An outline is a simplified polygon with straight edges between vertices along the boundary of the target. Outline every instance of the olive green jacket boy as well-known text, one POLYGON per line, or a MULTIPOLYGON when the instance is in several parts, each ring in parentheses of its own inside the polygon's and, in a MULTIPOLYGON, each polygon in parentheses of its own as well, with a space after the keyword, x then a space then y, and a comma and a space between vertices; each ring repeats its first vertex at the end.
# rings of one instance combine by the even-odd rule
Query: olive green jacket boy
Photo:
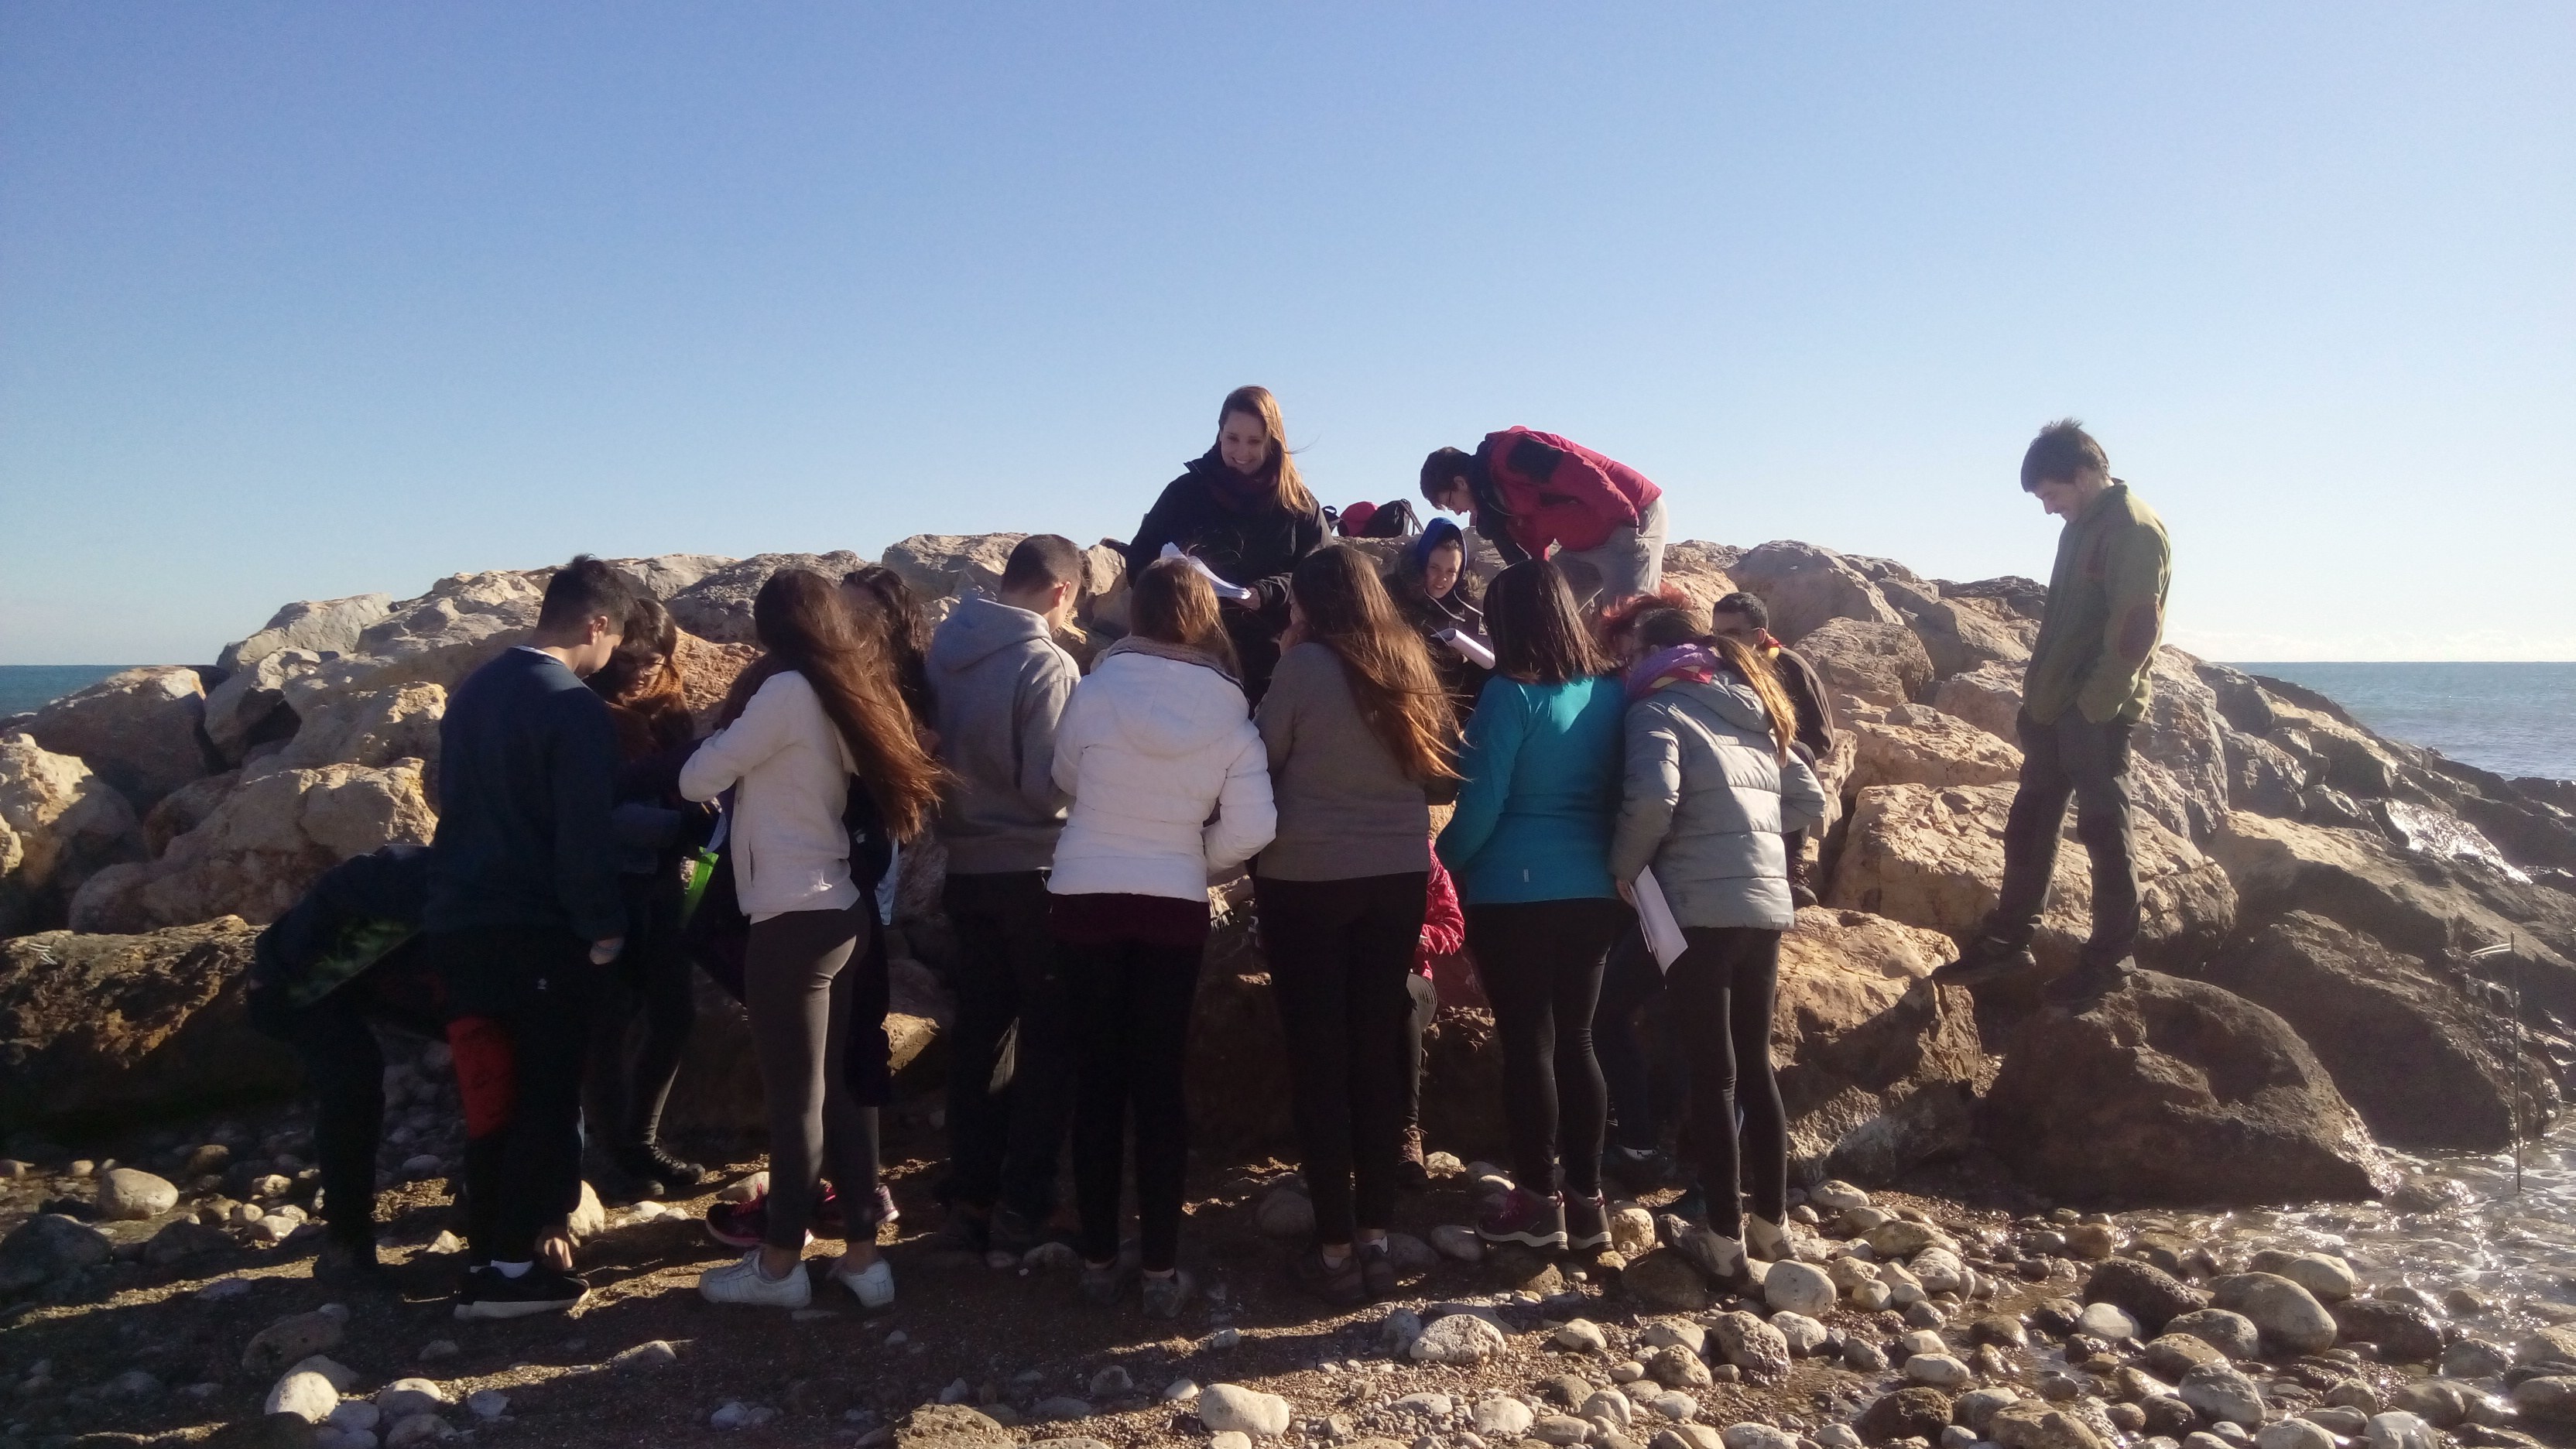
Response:
POLYGON ((2024 677, 2024 708, 2034 721, 2053 724, 2072 706, 2093 723, 2134 722, 2143 715, 2150 696, 2150 664, 2160 637, 2169 579, 2169 541, 2159 517, 2116 479, 2064 526, 2050 582, 2042 626, 2024 677))

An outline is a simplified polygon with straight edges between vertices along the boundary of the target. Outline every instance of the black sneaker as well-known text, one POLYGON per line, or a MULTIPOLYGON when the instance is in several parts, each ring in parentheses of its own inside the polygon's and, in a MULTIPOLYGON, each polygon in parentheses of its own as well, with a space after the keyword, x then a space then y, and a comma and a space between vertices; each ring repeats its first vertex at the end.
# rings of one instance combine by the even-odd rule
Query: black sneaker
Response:
POLYGON ((1678 1166, 1672 1156, 1658 1148, 1634 1148, 1609 1143, 1603 1150, 1602 1167, 1604 1174, 1636 1195, 1651 1193, 1671 1183, 1678 1174, 1678 1166))
POLYGON ((1300 1287, 1331 1305, 1347 1308, 1366 1302, 1369 1296, 1359 1253, 1355 1250, 1338 1265, 1331 1264, 1324 1257, 1320 1248, 1310 1247, 1299 1253, 1292 1263, 1292 1276, 1300 1287))
POLYGON ((1400 1275, 1394 1263, 1388 1242, 1384 1239, 1359 1243, 1355 1250, 1360 1263, 1365 1290, 1371 1299, 1381 1300, 1396 1297, 1400 1290, 1400 1275))
POLYGON ((1567 1240, 1563 1203, 1557 1194, 1538 1194, 1516 1187, 1478 1221, 1479 1236, 1487 1243, 1515 1243, 1542 1249, 1564 1249, 1567 1240))
POLYGON ((2134 958, 2125 957, 2112 962, 2079 964, 2075 969, 2051 981, 2043 990, 2043 997, 2050 1004, 2076 1013, 2084 1010, 2120 988, 2137 972, 2134 958))
POLYGON ((1931 975, 1930 980, 1937 986, 1955 986, 1973 989, 2009 977, 2035 973, 2038 968, 2036 957, 2027 945, 2015 946, 1997 937, 1985 935, 1969 945, 1957 960, 1941 965, 1931 975))
POLYGON ((1613 1238, 1607 1222, 1606 1204, 1600 1194, 1586 1197, 1568 1191, 1563 1198, 1563 1220, 1568 1250, 1578 1252, 1596 1251, 1610 1246, 1613 1238))
POLYGON ((539 1263, 517 1278, 508 1277, 489 1265, 469 1271, 459 1290, 453 1317, 464 1321, 510 1319, 569 1310, 586 1300, 587 1286, 580 1277, 539 1263))
POLYGON ((616 1155, 616 1164, 645 1187, 659 1186, 660 1191, 648 1195, 660 1197, 681 1189, 695 1187, 707 1177, 708 1171, 704 1166, 676 1158, 656 1142, 646 1142, 621 1148, 616 1155))

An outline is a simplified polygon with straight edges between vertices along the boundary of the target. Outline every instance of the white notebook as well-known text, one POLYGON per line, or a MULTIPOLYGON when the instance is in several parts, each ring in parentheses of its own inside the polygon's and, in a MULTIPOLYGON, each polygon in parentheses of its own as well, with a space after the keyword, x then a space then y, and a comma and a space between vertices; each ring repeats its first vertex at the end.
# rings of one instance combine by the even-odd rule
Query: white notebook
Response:
POLYGON ((1489 670, 1495 666, 1496 658, 1490 646, 1474 634, 1463 629, 1453 627, 1439 630, 1434 637, 1465 659, 1489 670))
POLYGON ((1178 557, 1186 558, 1209 581, 1215 594, 1221 599, 1239 601, 1250 600, 1256 596, 1252 590, 1231 583, 1218 576, 1200 559, 1186 554, 1175 544, 1166 542, 1159 556, 1166 559, 1178 557))
POLYGON ((1642 869, 1632 885, 1639 921, 1646 943, 1655 956, 1660 968, 1666 971, 1687 950, 1687 943, 1667 901, 1650 868, 1642 869))

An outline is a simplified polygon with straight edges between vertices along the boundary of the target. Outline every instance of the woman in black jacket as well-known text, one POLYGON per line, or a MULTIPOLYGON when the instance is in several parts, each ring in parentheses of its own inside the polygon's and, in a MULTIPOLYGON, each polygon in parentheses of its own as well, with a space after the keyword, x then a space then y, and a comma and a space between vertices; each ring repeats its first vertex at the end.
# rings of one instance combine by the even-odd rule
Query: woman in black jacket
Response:
POLYGON ((1257 706, 1279 656, 1278 638, 1288 625, 1288 579, 1297 562, 1323 545, 1326 529, 1321 508, 1303 484, 1286 447, 1280 408, 1268 389, 1246 385, 1224 399, 1217 442, 1168 485, 1141 522, 1125 556, 1131 580, 1159 559, 1167 543, 1201 560, 1220 580, 1249 592, 1246 598, 1226 598, 1220 589, 1224 621, 1239 662, 1247 700, 1257 706))

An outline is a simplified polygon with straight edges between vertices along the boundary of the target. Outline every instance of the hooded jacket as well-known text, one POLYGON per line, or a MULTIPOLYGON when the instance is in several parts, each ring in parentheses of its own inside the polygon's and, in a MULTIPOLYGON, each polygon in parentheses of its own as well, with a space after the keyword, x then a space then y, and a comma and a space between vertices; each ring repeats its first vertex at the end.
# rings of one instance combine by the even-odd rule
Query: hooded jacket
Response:
POLYGON ((1073 800, 1057 849, 1048 889, 1058 895, 1118 893, 1203 901, 1210 878, 1244 863, 1274 837, 1276 818, 1262 737, 1249 719, 1242 688, 1220 668, 1130 639, 1111 647, 1073 691, 1057 729, 1053 778, 1073 800))
POLYGON ((1576 551, 1600 546, 1616 526, 1639 526, 1650 506, 1662 496, 1659 487, 1634 469, 1562 437, 1516 426, 1488 435, 1475 452, 1469 486, 1476 503, 1477 532, 1500 543, 1506 540, 1526 558, 1544 557, 1551 543, 1576 551))
POLYGON ((1068 799, 1053 774, 1058 725, 1080 676, 1074 660, 1051 640, 1042 616, 977 594, 965 596, 933 635, 927 658, 932 723, 949 779, 942 792, 939 829, 951 874, 990 874, 1044 869, 1052 863, 1068 799))
POLYGON ((2160 637, 2170 575, 2169 540, 2160 519, 2121 482, 2115 481, 2063 526, 2038 636, 2024 674, 2025 710, 2035 722, 2054 723, 2072 708, 2094 724, 2133 723, 2143 716, 2151 694, 2151 663, 2160 637))
POLYGON ((428 897, 431 849, 421 846, 395 843, 345 861, 323 873, 288 912, 263 930, 255 942, 248 983, 253 994, 277 994, 291 1007, 309 1006, 417 940, 428 897))
POLYGON ((1696 928, 1737 927, 1786 930, 1796 925, 1783 834, 1822 823, 1826 799, 1810 767, 1794 753, 1784 762, 1777 757, 1764 704, 1750 687, 1723 671, 1709 679, 1666 678, 1647 687, 1627 708, 1624 724, 1626 766, 1622 806, 1611 846, 1610 869, 1619 880, 1630 881, 1649 864, 1679 925, 1696 928))
POLYGON ((1605 863, 1613 816, 1618 804, 1622 691, 1616 678, 1587 677, 1549 686, 1495 675, 1486 684, 1466 729, 1458 770, 1464 776, 1453 815, 1436 842, 1437 854, 1455 876, 1461 898, 1467 906, 1611 897, 1616 893, 1605 863))

